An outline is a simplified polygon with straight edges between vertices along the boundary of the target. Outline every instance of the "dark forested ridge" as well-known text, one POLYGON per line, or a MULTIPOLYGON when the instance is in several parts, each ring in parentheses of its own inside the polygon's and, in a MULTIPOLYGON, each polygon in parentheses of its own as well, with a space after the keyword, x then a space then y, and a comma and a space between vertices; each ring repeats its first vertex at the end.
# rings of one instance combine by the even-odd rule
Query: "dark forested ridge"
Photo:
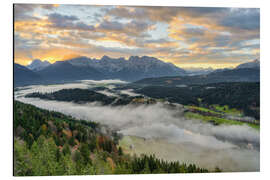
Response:
POLYGON ((214 104, 223 105, 227 105, 232 108, 236 108, 243 111, 245 115, 254 117, 259 120, 260 116, 260 82, 235 82, 233 83, 217 83, 202 85, 192 85, 184 87, 179 87, 157 86, 147 86, 137 89, 136 92, 142 94, 146 95, 153 98, 163 98, 171 102, 174 102, 186 105, 195 105, 197 106, 202 105, 209 106, 214 104))
MULTIPOLYGON (((205 169, 202 169, 195 166, 177 162, 168 162, 158 159, 153 155, 142 155, 138 157, 125 154, 122 149, 118 144, 119 134, 109 131, 105 134, 100 131, 101 125, 93 122, 80 120, 76 120, 69 116, 64 115, 60 113, 39 109, 34 106, 25 104, 14 100, 14 176, 33 176, 56 175, 71 175, 104 174, 128 174, 151 173, 180 173, 209 172, 205 169)), ((220 171, 217 167, 216 171, 220 171)))
POLYGON ((117 98, 113 97, 109 97, 105 95, 91 90, 75 88, 76 89, 63 89, 55 92, 49 93, 43 93, 45 94, 39 93, 32 93, 25 96, 27 97, 31 97, 35 98, 37 97, 42 99, 53 100, 71 102, 80 103, 80 102, 84 103, 87 102, 91 102, 98 101, 105 105, 110 104, 117 98))
POLYGON ((49 100, 53 100, 69 102, 82 103, 94 102, 98 102, 102 104, 103 105, 111 105, 115 106, 120 105, 126 105, 130 103, 136 103, 136 99, 140 99, 143 97, 141 96, 137 96, 131 97, 127 95, 123 94, 122 94, 120 98, 118 97, 111 97, 94 91, 89 89, 82 89, 76 88, 74 89, 63 89, 55 92, 49 93, 41 93, 37 92, 28 94, 24 97, 37 98, 39 98, 49 100))

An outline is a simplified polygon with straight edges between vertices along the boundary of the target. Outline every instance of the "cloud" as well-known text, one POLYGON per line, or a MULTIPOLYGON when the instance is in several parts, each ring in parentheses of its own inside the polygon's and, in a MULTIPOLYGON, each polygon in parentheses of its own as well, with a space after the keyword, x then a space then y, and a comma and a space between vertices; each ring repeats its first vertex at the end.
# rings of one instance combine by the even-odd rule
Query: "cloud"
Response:
POLYGON ((125 84, 128 82, 117 79, 108 79, 106 80, 101 80, 97 81, 93 80, 81 80, 82 83, 91 84, 91 85, 100 84, 125 84))
POLYGON ((55 13, 51 13, 53 14, 49 14, 49 16, 48 16, 50 21, 56 24, 61 23, 62 21, 66 22, 70 22, 74 21, 79 20, 76 16, 72 15, 68 16, 70 15, 63 15, 55 13))
POLYGON ((174 19, 176 17, 181 16, 197 17, 206 16, 210 14, 216 14, 221 12, 222 11, 226 10, 226 8, 206 8, 192 7, 194 8, 186 7, 173 7, 151 6, 133 6, 135 7, 127 6, 117 6, 106 11, 108 15, 115 16, 120 18, 137 19, 141 20, 142 19, 146 19, 150 21, 157 22, 164 22, 168 23, 174 19))
POLYGON ((132 91, 134 90, 130 89, 126 89, 128 90, 121 90, 120 93, 123 94, 130 96, 139 96, 141 95, 132 91))
POLYGON ((118 33, 118 35, 119 37, 119 34, 123 34, 129 37, 134 37, 138 38, 143 37, 147 37, 147 36, 146 32, 153 28, 153 24, 145 21, 132 20, 132 21, 124 23, 118 22, 120 21, 110 20, 104 19, 101 23, 97 24, 96 27, 95 31, 98 32, 103 32, 107 35, 114 33, 118 33))
POLYGON ((53 23, 50 26, 54 28, 65 29, 83 30, 94 30, 94 26, 92 25, 88 25, 82 22, 78 22, 79 18, 73 15, 63 15, 56 13, 52 13, 54 14, 49 14, 48 17, 49 22, 53 23))
POLYGON ((255 30, 259 31, 260 27, 260 10, 258 9, 244 9, 238 8, 240 9, 235 9, 228 13, 224 17, 219 23, 223 26, 233 28, 247 30, 255 30))
POLYGON ((205 32, 205 29, 200 28, 196 28, 192 27, 190 28, 186 28, 184 29, 184 33, 189 34, 191 36, 203 36, 205 32))
POLYGON ((128 7, 118 6, 110 9, 106 9, 103 11, 105 11, 107 15, 115 16, 121 18, 138 19, 139 19, 139 20, 144 18, 147 17, 145 13, 146 13, 144 9, 140 8, 132 7, 128 7))
POLYGON ((33 16, 33 14, 34 10, 39 8, 40 9, 52 10, 57 7, 58 7, 58 5, 52 4, 14 4, 14 17, 15 21, 22 20, 38 20, 39 18, 33 16))

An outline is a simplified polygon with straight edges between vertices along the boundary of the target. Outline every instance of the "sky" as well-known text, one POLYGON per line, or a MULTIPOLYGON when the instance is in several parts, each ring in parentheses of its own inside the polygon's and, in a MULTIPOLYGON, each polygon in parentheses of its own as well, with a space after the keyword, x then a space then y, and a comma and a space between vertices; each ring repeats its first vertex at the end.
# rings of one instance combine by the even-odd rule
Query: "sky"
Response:
POLYGON ((46 60, 52 63, 56 61, 66 60, 80 56, 85 56, 98 59, 106 55, 113 58, 123 57, 127 59, 131 56, 150 56, 155 57, 166 62, 170 62, 181 68, 197 67, 208 68, 208 67, 219 68, 234 67, 242 63, 251 61, 260 57, 260 9, 256 8, 229 8, 185 7, 165 7, 143 6, 105 6, 83 5, 25 4, 16 4, 14 7, 14 62, 27 66, 34 59, 46 60))

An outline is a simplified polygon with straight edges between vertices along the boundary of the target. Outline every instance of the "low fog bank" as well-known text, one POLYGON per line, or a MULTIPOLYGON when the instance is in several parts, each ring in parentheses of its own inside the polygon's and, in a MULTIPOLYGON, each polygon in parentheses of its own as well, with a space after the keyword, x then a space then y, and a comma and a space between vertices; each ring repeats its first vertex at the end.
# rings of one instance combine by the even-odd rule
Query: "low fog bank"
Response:
POLYGON ((255 171, 259 171, 260 164, 259 163, 259 153, 254 150, 231 148, 217 149, 209 148, 191 143, 181 143, 175 144, 162 139, 148 139, 140 138, 132 136, 124 136, 124 138, 120 141, 120 145, 126 148, 128 153, 135 154, 139 154, 143 153, 149 155, 154 153, 157 157, 171 161, 175 161, 177 160, 182 163, 193 163, 201 167, 214 170, 216 166, 217 167, 222 168, 223 171, 232 172, 255 171), (133 147, 132 149, 128 147, 133 147))
POLYGON ((128 89, 126 90, 121 90, 120 93, 123 94, 131 96, 135 97, 133 96, 138 96, 142 95, 134 92, 133 91, 132 89, 128 89))
MULTIPOLYGON (((129 135, 144 138, 145 142, 140 151, 145 152, 149 151, 155 153, 160 157, 169 160, 183 160, 188 163, 195 163, 204 167, 211 168, 217 166, 224 170, 231 171, 259 171, 259 146, 260 142, 259 131, 253 129, 248 126, 228 126, 226 125, 214 126, 208 123, 202 123, 197 120, 188 120, 184 118, 181 110, 177 111, 166 108, 163 104, 159 103, 152 105, 139 105, 141 106, 130 105, 113 107, 109 106, 102 106, 98 103, 76 104, 67 102, 51 101, 41 100, 37 98, 32 98, 16 97, 17 100, 34 105, 41 108, 61 112, 79 119, 89 120, 102 123, 107 125, 111 128, 127 136, 129 135), (148 141, 153 142, 153 147, 149 147, 148 141)), ((28 90, 22 90, 17 93, 21 93, 28 90)))
POLYGON ((18 91, 15 92, 15 97, 19 94, 23 94, 25 95, 29 93, 37 92, 44 93, 49 93, 61 90, 62 89, 71 89, 75 88, 86 89, 90 88, 91 86, 88 85, 83 83, 68 83, 66 84, 45 85, 34 85, 22 87, 20 87, 16 88, 20 91, 16 92, 18 91))
MULTIPOLYGON (((72 83, 59 84, 47 85, 33 85, 15 88, 19 90, 15 92, 15 98, 17 94, 18 95, 25 94, 36 92, 45 93, 49 93, 61 90, 62 89, 72 89, 76 88, 85 89, 90 89, 95 87, 106 86, 106 88, 111 89, 115 88, 115 84, 125 84, 129 82, 118 80, 103 80, 99 81, 91 80, 83 80, 72 83)), ((106 95, 105 93, 110 96, 117 96, 113 93, 109 94, 105 91, 106 92, 102 92, 106 95)))
POLYGON ((120 96, 115 93, 110 92, 106 90, 101 90, 103 91, 95 91, 102 94, 103 94, 107 96, 114 97, 118 97, 120 96))
POLYGON ((98 80, 100 81, 92 80, 82 80, 78 82, 80 82, 90 84, 96 84, 94 85, 99 84, 124 84, 128 83, 128 82, 117 79, 109 79, 107 80, 98 80))

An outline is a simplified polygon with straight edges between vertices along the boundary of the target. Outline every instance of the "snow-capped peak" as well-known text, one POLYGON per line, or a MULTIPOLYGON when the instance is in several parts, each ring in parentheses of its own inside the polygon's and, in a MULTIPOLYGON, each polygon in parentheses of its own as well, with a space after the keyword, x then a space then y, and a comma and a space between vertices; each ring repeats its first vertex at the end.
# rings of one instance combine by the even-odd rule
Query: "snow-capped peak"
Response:
POLYGON ((41 61, 40 59, 37 59, 33 60, 28 66, 27 64, 27 68, 31 69, 29 70, 37 71, 41 70, 50 65, 50 64, 49 62, 45 60, 46 61, 41 61))

